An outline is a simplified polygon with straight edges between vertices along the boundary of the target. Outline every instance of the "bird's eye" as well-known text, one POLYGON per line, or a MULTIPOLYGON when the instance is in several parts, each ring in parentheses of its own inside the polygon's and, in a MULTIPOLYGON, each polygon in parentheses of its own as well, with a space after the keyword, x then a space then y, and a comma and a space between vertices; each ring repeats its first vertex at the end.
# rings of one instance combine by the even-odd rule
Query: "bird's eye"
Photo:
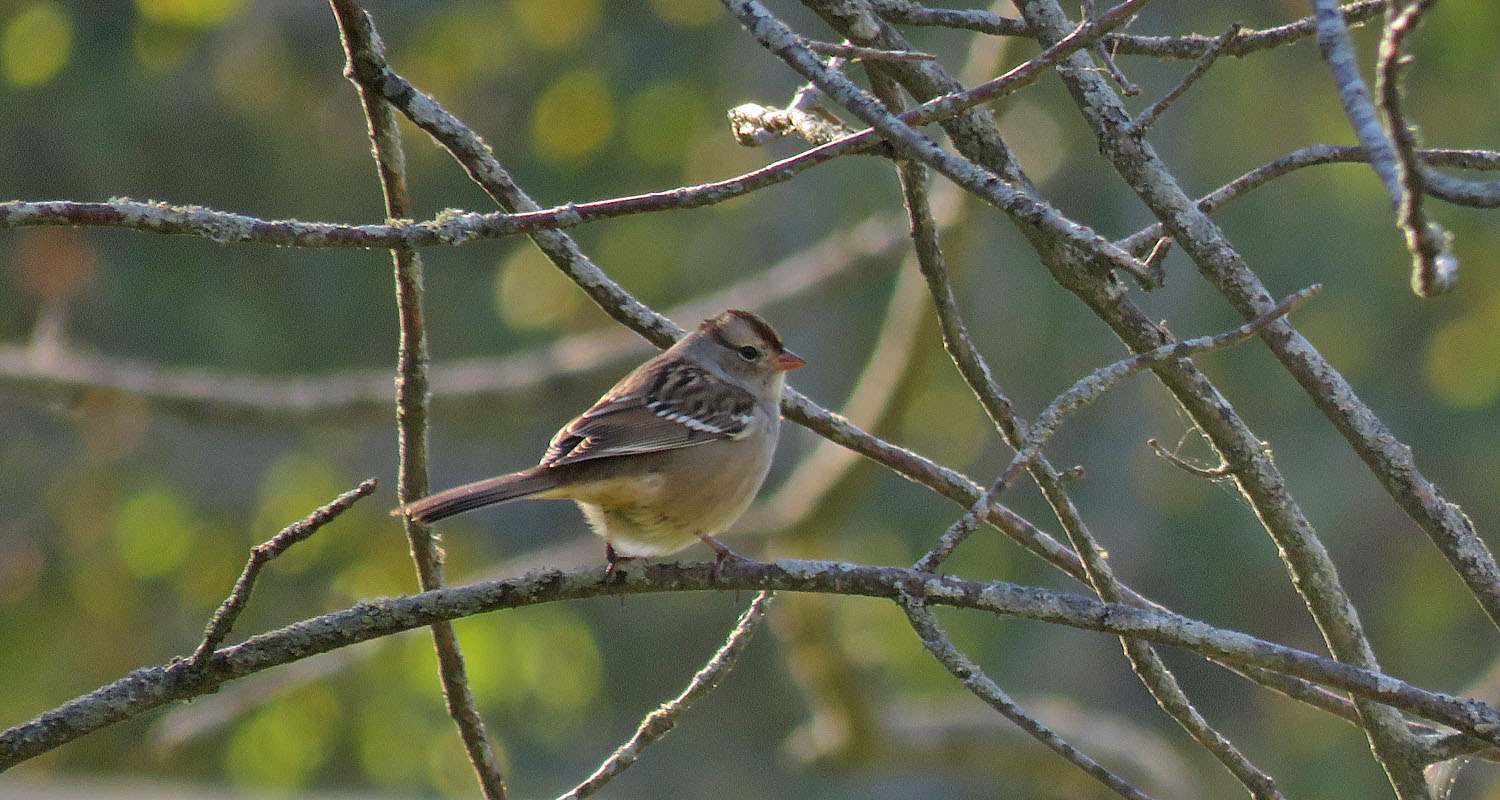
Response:
POLYGON ((745 345, 737 349, 738 354, 746 361, 755 361, 760 355, 760 351, 755 347, 751 345, 745 345))

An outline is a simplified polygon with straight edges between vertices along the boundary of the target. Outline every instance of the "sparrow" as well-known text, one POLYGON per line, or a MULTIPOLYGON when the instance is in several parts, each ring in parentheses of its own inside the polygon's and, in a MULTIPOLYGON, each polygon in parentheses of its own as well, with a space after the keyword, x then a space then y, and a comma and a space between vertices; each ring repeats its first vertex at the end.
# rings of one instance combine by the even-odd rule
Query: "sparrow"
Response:
POLYGON ((714 538, 741 517, 765 479, 779 435, 781 398, 786 371, 806 365, 804 359, 786 349, 774 328, 752 312, 729 309, 705 321, 670 348, 635 368, 586 411, 556 432, 538 466, 446 490, 400 506, 391 513, 426 524, 481 507, 519 499, 569 499, 576 502, 595 533, 604 538, 609 575, 625 559, 669 555, 700 541, 715 549, 717 569, 727 559, 742 559, 714 538))

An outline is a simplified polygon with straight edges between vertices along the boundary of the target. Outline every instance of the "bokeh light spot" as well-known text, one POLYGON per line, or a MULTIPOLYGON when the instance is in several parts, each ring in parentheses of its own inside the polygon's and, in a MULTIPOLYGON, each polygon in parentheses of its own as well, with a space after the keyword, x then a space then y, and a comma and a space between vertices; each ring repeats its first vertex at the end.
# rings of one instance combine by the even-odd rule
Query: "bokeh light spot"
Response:
POLYGON ((610 137, 613 127, 613 101, 603 73, 595 70, 583 69, 564 74, 543 92, 535 105, 532 128, 534 150, 543 159, 556 163, 583 161, 610 137))
POLYGON ((715 21, 720 15, 722 10, 721 4, 715 0, 651 0, 652 8, 659 17, 668 22, 687 27, 699 27, 715 21))
POLYGON ((197 29, 184 26, 155 24, 148 21, 135 26, 132 37, 133 47, 137 62, 147 71, 161 73, 181 68, 196 49, 202 38, 201 32, 197 29))
POLYGON ((632 98, 626 111, 625 128, 626 140, 632 156, 646 162, 665 166, 682 163, 701 122, 707 115, 707 103, 699 92, 687 85, 674 81, 661 81, 652 85, 632 98))
POLYGON ((1424 363, 1424 372, 1429 387, 1444 403, 1459 408, 1476 408, 1493 402, 1500 394, 1500 325, 1494 313, 1479 312, 1453 319, 1437 329, 1428 341, 1424 363))
POLYGON ((526 48, 515 41, 514 27, 509 10, 502 5, 490 2, 470 3, 447 6, 421 18, 398 62, 404 64, 403 72, 433 96, 444 97, 461 94, 470 86, 498 75, 524 57, 526 48))
POLYGON ((39 228, 16 232, 15 244, 11 260, 14 270, 19 274, 22 286, 38 301, 51 302, 66 300, 93 281, 99 270, 100 260, 96 251, 86 236, 77 230, 58 228, 39 228))
POLYGON ((0 31, 0 73, 9 84, 23 88, 41 85, 52 79, 69 61, 73 44, 72 23, 56 2, 42 2, 27 7, 14 15, 0 31))
POLYGON ((138 578, 150 578, 169 574, 181 565, 192 541, 196 525, 183 499, 168 486, 153 485, 139 491, 126 499, 117 513, 112 532, 116 551, 127 570, 138 578))
POLYGON ((241 786, 273 789, 290 793, 305 786, 324 759, 335 724, 340 718, 338 702, 326 688, 314 686, 298 690, 276 700, 239 723, 235 728, 224 751, 225 769, 232 782, 241 786))
POLYGON ((575 46, 586 36, 598 28, 601 20, 600 0, 517 0, 514 7, 517 25, 522 35, 528 42, 541 49, 559 50, 575 46))
POLYGON ((142 17, 155 22, 200 27, 213 27, 229 21, 241 11, 245 0, 136 0, 136 6, 142 17))
POLYGON ((495 302, 501 318, 513 328, 525 330, 544 330, 556 328, 571 318, 581 304, 579 292, 569 280, 560 274, 539 250, 529 244, 519 248, 507 258, 500 268, 495 286, 495 302))

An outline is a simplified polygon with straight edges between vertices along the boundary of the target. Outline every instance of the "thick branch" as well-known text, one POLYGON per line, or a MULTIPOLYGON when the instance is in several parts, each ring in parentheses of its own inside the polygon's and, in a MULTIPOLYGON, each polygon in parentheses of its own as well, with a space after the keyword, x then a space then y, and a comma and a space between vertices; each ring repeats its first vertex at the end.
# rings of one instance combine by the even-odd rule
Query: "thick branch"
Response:
POLYGON ((624 569, 611 578, 600 567, 571 571, 539 570, 517 578, 440 589, 410 596, 372 600, 282 628, 218 651, 200 664, 180 659, 161 666, 143 668, 0 734, 0 771, 99 729, 170 703, 211 692, 227 681, 351 644, 480 613, 564 600, 667 591, 785 590, 897 599, 903 592, 930 605, 948 605, 1125 636, 1183 648, 1224 661, 1282 672, 1369 698, 1500 744, 1500 711, 1478 701, 1425 690, 1394 678, 1167 612, 1101 602, 1088 597, 997 581, 982 583, 904 569, 822 561, 728 562, 716 569, 714 562, 649 563, 624 569))

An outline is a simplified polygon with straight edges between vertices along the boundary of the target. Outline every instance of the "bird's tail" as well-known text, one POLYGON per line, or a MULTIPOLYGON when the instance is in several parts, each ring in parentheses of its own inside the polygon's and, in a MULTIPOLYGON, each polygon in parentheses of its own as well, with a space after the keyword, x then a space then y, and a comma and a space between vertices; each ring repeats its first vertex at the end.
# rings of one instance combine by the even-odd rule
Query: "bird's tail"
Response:
POLYGON ((556 478, 547 467, 540 466, 519 472, 478 481, 437 493, 401 506, 391 512, 393 516, 404 516, 418 522, 429 523, 474 509, 536 494, 556 487, 556 478))

